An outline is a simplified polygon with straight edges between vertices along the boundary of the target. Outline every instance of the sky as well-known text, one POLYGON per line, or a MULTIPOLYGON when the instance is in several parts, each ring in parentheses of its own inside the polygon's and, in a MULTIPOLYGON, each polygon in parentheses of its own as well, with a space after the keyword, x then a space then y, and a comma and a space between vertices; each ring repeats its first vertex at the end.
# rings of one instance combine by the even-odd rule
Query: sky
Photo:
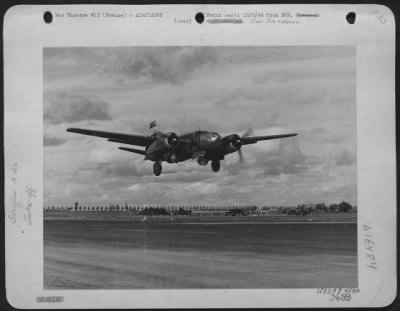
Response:
POLYGON ((356 76, 356 51, 354 46, 331 46, 189 47, 152 47, 103 47, 47 48, 43 50, 44 74, 44 205, 71 206, 76 202, 85 205, 129 204, 134 205, 296 205, 302 203, 338 203, 344 201, 357 205, 356 76), (152 162, 144 160, 142 155, 118 150, 119 144, 108 142, 104 139, 66 132, 67 127, 77 127, 126 133, 149 135, 148 123, 156 119, 159 130, 181 134, 197 130, 218 131, 221 135, 240 134, 251 128, 255 135, 268 135, 297 132, 297 137, 262 142, 242 147, 245 163, 239 163, 237 153, 228 155, 222 163, 220 172, 213 173, 210 166, 200 166, 194 159, 172 165, 164 162, 161 176, 153 176, 152 162))

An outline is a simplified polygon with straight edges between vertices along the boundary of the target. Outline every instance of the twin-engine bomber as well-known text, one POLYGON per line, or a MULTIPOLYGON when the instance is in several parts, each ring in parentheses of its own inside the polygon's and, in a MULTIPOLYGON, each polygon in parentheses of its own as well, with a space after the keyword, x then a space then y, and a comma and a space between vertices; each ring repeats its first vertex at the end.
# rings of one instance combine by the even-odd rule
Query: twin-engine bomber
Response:
MULTIPOLYGON (((297 133, 264 136, 250 136, 250 130, 240 136, 237 134, 233 134, 223 137, 219 134, 215 132, 205 131, 196 131, 179 136, 173 132, 164 133, 160 131, 156 131, 152 134, 147 136, 143 135, 127 134, 77 128, 68 128, 67 131, 75 133, 100 137, 109 139, 107 141, 123 144, 145 147, 145 150, 141 149, 122 147, 118 149, 143 155, 145 160, 149 160, 154 162, 153 169, 154 176, 159 176, 162 171, 162 162, 175 163, 182 162, 191 159, 197 159, 198 165, 206 166, 210 160, 212 169, 215 173, 220 170, 220 161, 224 159, 227 154, 238 152, 240 162, 243 162, 243 157, 241 149, 242 145, 254 144, 260 141, 284 138, 289 137, 296 136, 297 133)), ((157 124, 153 120, 148 128, 152 129, 157 124)))

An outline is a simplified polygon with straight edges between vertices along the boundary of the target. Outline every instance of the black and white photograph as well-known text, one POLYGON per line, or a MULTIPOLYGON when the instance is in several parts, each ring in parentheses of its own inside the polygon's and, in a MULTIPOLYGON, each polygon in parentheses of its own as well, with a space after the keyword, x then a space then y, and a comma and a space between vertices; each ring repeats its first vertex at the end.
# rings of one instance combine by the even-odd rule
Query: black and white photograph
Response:
POLYGON ((356 91, 355 46, 300 46, 220 47, 168 46, 164 47, 45 48, 43 52, 44 74, 44 287, 48 289, 105 289, 282 288, 357 287, 357 230, 356 91))
POLYGON ((310 308, 385 307, 396 298, 396 232, 395 23, 393 13, 385 5, 332 5, 23 5, 11 7, 4 16, 5 269, 7 302, 15 308, 87 309, 210 308, 310 308))

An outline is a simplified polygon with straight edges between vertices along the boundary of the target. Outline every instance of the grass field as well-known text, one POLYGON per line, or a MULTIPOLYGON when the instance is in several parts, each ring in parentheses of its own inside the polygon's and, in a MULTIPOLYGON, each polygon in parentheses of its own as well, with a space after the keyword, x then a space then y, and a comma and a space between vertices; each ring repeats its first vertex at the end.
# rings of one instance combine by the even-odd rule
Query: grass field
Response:
POLYGON ((165 221, 161 222, 126 220, 48 220, 44 220, 44 288, 49 289, 157 289, 188 288, 306 288, 329 287, 357 287, 357 228, 356 223, 285 222, 281 223, 244 221, 228 222, 165 221))

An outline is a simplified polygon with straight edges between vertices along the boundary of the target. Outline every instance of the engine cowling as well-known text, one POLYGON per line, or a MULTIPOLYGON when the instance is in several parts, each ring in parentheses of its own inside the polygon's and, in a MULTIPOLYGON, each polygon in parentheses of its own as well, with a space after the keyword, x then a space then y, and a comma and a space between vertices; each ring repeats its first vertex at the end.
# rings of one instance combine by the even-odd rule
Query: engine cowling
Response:
POLYGON ((235 149, 238 150, 240 149, 242 145, 242 141, 240 136, 236 134, 232 134, 224 138, 223 141, 225 144, 229 144, 231 146, 235 149))
POLYGON ((169 133, 168 133, 166 137, 166 141, 167 145, 173 149, 175 149, 179 144, 179 138, 175 133, 171 132, 169 133))
POLYGON ((231 142, 232 146, 236 148, 236 149, 240 149, 242 145, 242 141, 239 135, 235 134, 233 134, 231 140, 231 142))

